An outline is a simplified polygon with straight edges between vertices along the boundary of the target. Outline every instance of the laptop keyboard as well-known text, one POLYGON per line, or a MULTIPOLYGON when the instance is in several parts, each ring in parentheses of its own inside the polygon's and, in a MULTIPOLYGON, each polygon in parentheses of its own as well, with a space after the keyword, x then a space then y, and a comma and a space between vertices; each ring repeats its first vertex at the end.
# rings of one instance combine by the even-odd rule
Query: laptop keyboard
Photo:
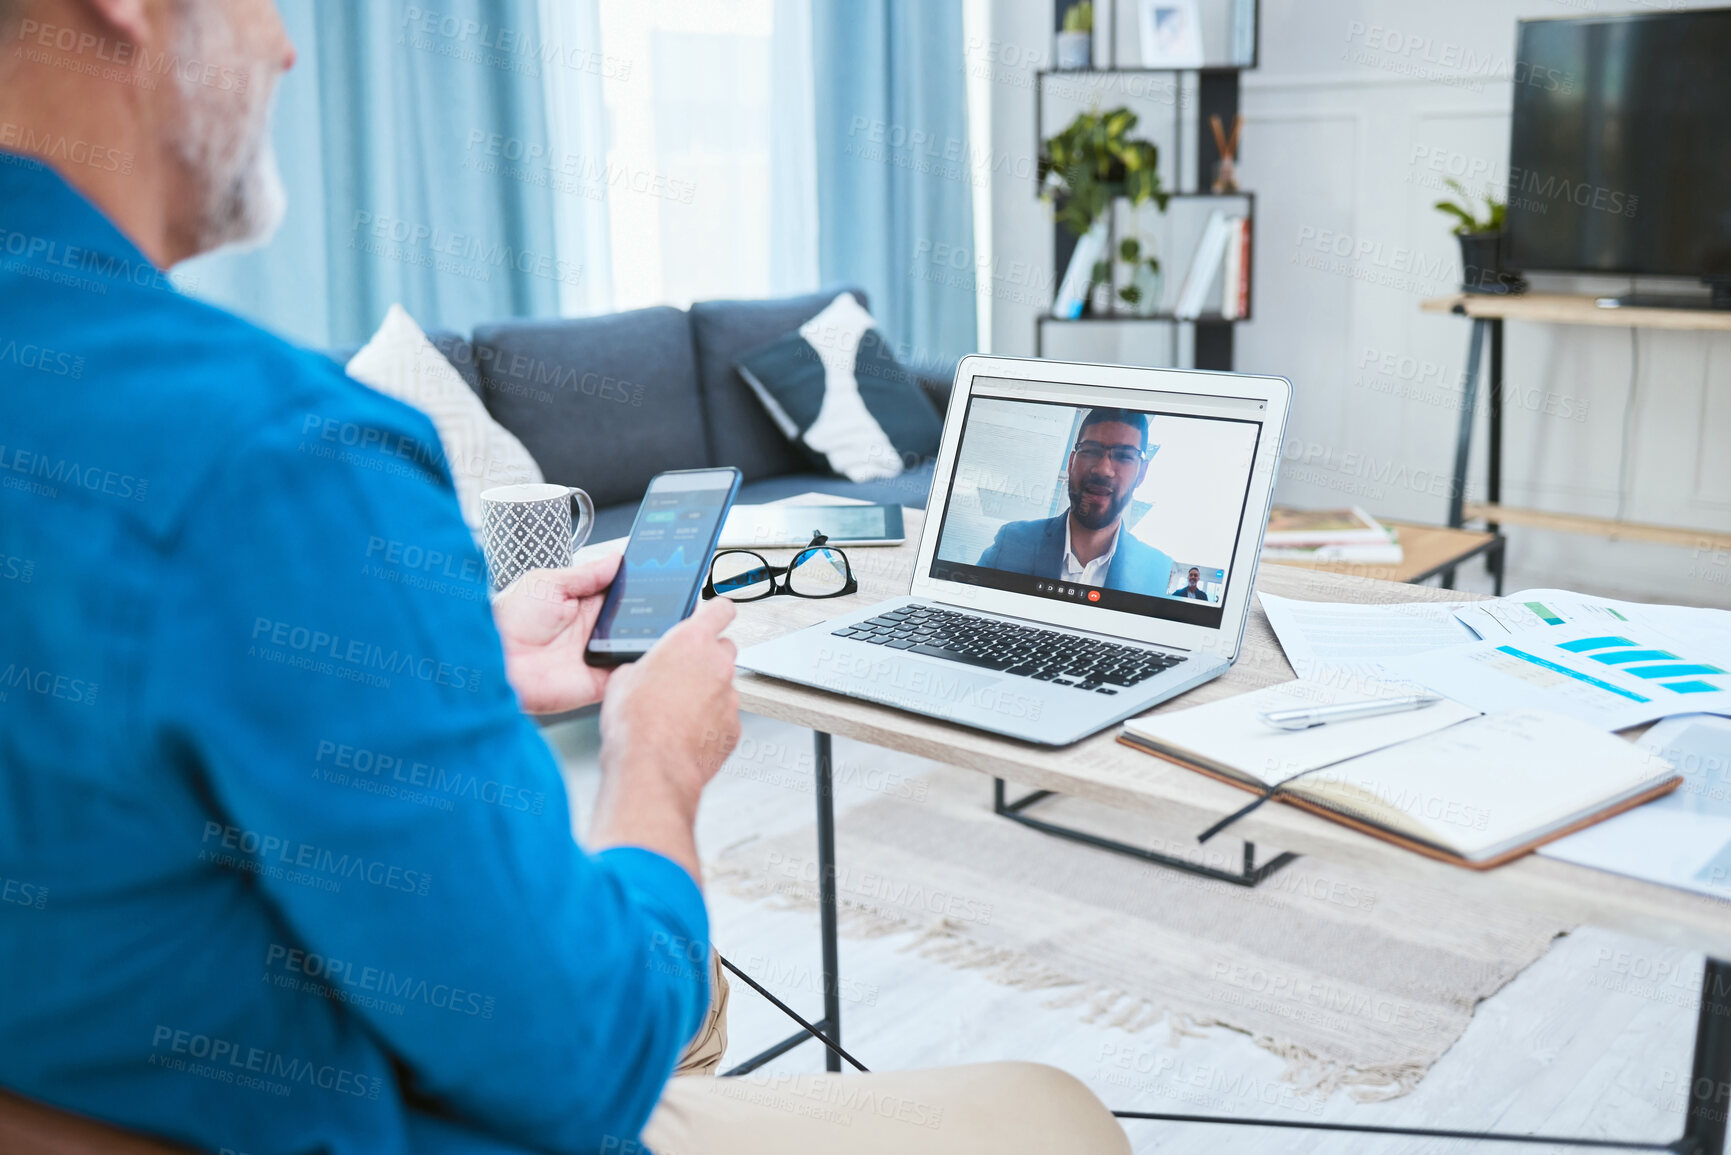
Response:
POLYGON ((1186 657, 1122 645, 1099 639, 914 604, 832 631, 833 635, 904 651, 1105 694, 1114 694, 1181 663, 1186 657))

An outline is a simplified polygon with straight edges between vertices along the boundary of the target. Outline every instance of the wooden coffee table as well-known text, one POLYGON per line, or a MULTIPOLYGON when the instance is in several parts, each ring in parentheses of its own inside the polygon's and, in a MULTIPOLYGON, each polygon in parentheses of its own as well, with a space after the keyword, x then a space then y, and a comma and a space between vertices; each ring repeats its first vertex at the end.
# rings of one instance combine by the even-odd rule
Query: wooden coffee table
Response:
POLYGON ((1497 532, 1456 529, 1405 522, 1385 521, 1384 525, 1397 529, 1404 556, 1400 563, 1272 561, 1263 564, 1289 566, 1359 578, 1411 584, 1421 583, 1440 574, 1445 589, 1453 586, 1456 567, 1473 557, 1484 556, 1494 580, 1494 593, 1500 596, 1503 592, 1505 537, 1497 532))

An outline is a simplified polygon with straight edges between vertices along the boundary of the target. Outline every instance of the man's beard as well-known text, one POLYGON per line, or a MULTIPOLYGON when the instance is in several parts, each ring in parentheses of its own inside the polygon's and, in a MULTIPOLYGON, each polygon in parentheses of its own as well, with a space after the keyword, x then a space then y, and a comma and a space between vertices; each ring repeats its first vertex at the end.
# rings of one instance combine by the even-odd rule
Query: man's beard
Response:
POLYGON ((1114 492, 1101 513, 1091 515, 1083 512, 1082 501, 1085 496, 1086 479, 1080 484, 1072 477, 1067 481, 1071 515, 1087 530, 1101 530, 1114 523, 1120 516, 1133 495, 1132 491, 1127 491, 1120 495, 1114 492))
POLYGON ((274 78, 263 68, 241 66, 233 31, 220 3, 182 3, 181 34, 176 49, 184 66, 173 72, 181 103, 172 141, 180 162, 193 183, 192 218, 186 226, 196 252, 203 253, 226 245, 248 247, 266 242, 284 218, 286 199, 270 135, 271 108, 274 101, 274 78), (205 65, 215 65, 233 78, 244 78, 245 88, 200 84, 205 65))

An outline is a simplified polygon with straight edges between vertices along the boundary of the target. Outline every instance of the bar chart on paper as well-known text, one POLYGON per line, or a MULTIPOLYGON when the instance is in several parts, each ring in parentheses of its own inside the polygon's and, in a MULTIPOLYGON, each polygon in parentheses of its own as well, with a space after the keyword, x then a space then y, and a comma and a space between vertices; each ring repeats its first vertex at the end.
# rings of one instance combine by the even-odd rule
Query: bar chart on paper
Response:
POLYGON ((1652 631, 1582 629, 1578 621, 1574 627, 1536 632, 1530 630, 1508 637, 1416 655, 1389 663, 1403 675, 1449 697, 1481 709, 1531 706, 1567 714, 1609 729, 1619 729, 1679 713, 1731 711, 1731 675, 1723 664, 1691 653, 1691 647, 1652 631))

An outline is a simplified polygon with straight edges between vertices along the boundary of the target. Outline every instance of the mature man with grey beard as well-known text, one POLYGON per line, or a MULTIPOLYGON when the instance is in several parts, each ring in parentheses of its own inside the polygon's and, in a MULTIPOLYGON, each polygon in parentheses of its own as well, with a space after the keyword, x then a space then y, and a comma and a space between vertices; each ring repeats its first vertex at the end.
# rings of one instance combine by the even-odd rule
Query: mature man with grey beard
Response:
POLYGON ((271 94, 295 57, 271 0, 0 0, 0 1089, 0 1148, 11 1154, 225 1150, 251 1155, 638 1151, 687 1152, 1126 1152, 1122 1131, 1078 1082, 1049 1068, 1007 1063, 850 1079, 806 1075, 763 1088, 674 1071, 713 1068, 722 1048, 693 820, 702 790, 738 738, 729 602, 715 602, 670 632, 645 659, 608 677, 580 659, 614 563, 531 574, 501 596, 376 581, 359 563, 380 538, 478 563, 429 420, 349 379, 330 361, 175 292, 162 271, 197 253, 266 236, 284 208, 267 129, 271 94), (576 842, 558 768, 528 714, 557 712, 601 701, 602 787, 582 846, 576 842), (445 783, 442 807, 405 802, 427 780, 445 783))

